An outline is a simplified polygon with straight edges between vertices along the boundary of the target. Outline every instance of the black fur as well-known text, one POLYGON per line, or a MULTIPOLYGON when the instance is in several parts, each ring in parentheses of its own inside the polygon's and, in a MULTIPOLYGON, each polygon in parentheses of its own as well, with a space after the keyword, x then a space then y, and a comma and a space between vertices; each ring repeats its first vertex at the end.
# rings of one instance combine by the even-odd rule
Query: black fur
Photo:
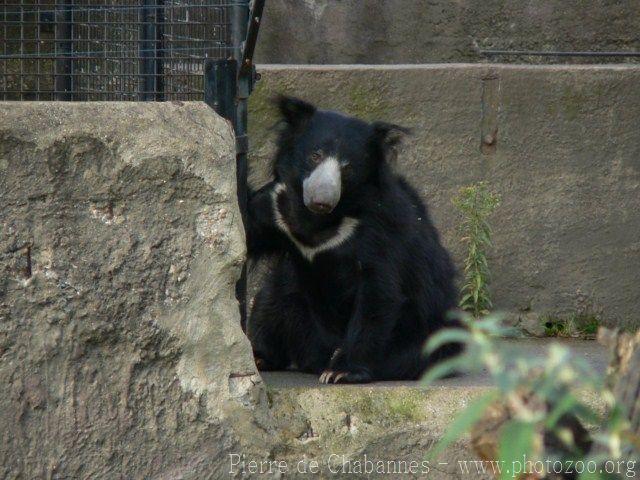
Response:
POLYGON ((430 364, 459 350, 457 345, 445 346, 427 359, 421 352, 427 337, 447 324, 446 313, 455 307, 454 268, 422 201, 406 181, 392 172, 387 161, 404 129, 392 124, 368 123, 333 112, 321 111, 301 100, 283 97, 278 100, 285 125, 280 135, 274 171, 274 180, 250 195, 247 231, 249 254, 254 258, 264 254, 277 254, 276 265, 257 296, 248 324, 248 332, 260 370, 284 369, 294 364, 299 370, 323 375, 324 381, 356 382, 418 378, 430 364), (334 156, 349 164, 342 167, 341 197, 334 211, 324 215, 315 214, 305 207, 302 198, 302 182, 316 166, 318 150, 325 156, 334 156), (273 190, 277 184, 286 184, 286 190, 276 197, 279 210, 295 238, 303 245, 315 246, 332 237, 345 217, 355 218, 359 222, 352 236, 340 246, 317 254, 310 262, 276 224, 273 207, 273 190))

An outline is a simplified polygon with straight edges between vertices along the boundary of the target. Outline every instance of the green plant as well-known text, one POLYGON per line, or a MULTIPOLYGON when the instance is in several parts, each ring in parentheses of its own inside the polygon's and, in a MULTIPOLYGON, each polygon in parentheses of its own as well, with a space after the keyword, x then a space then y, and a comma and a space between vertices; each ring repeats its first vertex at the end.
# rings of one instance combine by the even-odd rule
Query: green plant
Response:
POLYGON ((597 334, 600 323, 598 316, 591 314, 580 314, 576 316, 574 321, 575 327, 578 333, 584 336, 594 336, 597 334))
MULTIPOLYGON (((429 371, 423 380, 427 383, 455 372, 477 372, 484 369, 488 371, 496 388, 474 400, 456 419, 430 454, 433 458, 468 431, 476 432, 481 428, 486 415, 490 412, 490 432, 496 432, 495 460, 503 467, 501 474, 502 479, 518 477, 511 466, 523 457, 549 465, 549 461, 563 463, 580 461, 602 466, 602 461, 630 458, 633 447, 640 440, 629 428, 628 420, 602 376, 595 374, 591 366, 582 358, 573 356, 567 346, 553 342, 549 343, 545 356, 526 357, 513 344, 496 338, 514 334, 513 330, 504 328, 499 317, 494 315, 478 319, 465 314, 460 318, 465 328, 443 330, 432 337, 425 348, 430 352, 451 341, 461 342, 465 347, 463 354, 439 364, 429 371), (586 399, 600 397, 606 401, 606 411, 601 413, 594 411, 586 399), (502 414, 502 422, 495 426, 496 410, 502 414), (596 427, 594 435, 590 435, 585 427, 596 427)), ((588 478, 603 478, 595 474, 588 478)), ((627 460, 627 465, 636 466, 627 460)))
POLYGON ((543 317, 542 321, 543 323, 545 336, 550 337, 566 337, 571 335, 571 327, 568 321, 562 318, 548 317, 543 317))
POLYGON ((459 304, 460 308, 471 313, 476 317, 487 314, 492 307, 489 290, 490 272, 487 261, 487 249, 492 245, 491 238, 491 229, 487 219, 499 204, 500 200, 498 195, 489 191, 485 182, 481 182, 474 185, 461 188, 457 196, 453 199, 453 203, 463 215, 463 222, 461 226, 462 235, 462 241, 467 245, 468 251, 465 262, 464 273, 464 282, 461 293, 462 297, 459 304))
POLYGON ((550 337, 594 337, 597 333, 600 322, 598 317, 592 314, 574 313, 567 316, 559 316, 547 315, 540 318, 544 329, 545 336, 550 337))

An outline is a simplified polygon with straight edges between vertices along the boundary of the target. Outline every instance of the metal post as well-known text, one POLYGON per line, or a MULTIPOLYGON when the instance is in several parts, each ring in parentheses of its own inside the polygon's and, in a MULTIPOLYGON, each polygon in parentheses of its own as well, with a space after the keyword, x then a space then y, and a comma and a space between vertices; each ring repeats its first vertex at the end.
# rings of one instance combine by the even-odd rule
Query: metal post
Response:
MULTIPOLYGON (((247 102, 256 78, 256 73, 252 63, 252 57, 264 4, 264 0, 253 0, 251 10, 249 0, 237 0, 231 11, 231 43, 234 47, 232 55, 233 60, 209 61, 205 64, 205 102, 214 108, 218 113, 233 123, 236 139, 236 169, 238 202, 243 222, 246 222, 247 196, 247 158, 248 148, 247 125, 247 102)), ((240 278, 236 285, 236 297, 240 306, 242 328, 246 331, 246 301, 247 281, 245 264, 240 278)))
POLYGON ((216 60, 208 59, 205 64, 204 91, 204 101, 220 115, 234 124, 236 119, 236 98, 237 86, 236 82, 237 68, 237 62, 234 60, 216 60))
POLYGON ((250 75, 254 80, 256 77, 253 61, 253 57, 258 36, 261 21, 264 8, 265 0, 254 0, 252 6, 249 18, 248 28, 245 42, 242 54, 242 60, 240 66, 240 76, 245 75, 250 75))
POLYGON ((139 97, 140 101, 150 101, 154 100, 156 72, 155 58, 156 54, 155 42, 156 38, 155 13, 153 6, 156 0, 143 0, 143 5, 141 11, 140 42, 139 41, 140 72, 139 97))
POLYGON ((55 39, 55 53, 57 57, 55 62, 54 95, 55 100, 64 101, 68 101, 73 99, 73 67, 72 63, 73 13, 72 7, 73 0, 57 0, 56 5, 55 39))
POLYGON ((234 47, 233 56, 238 62, 241 62, 243 54, 244 44, 246 40, 247 34, 249 14, 249 0, 236 0, 235 4, 231 8, 231 43, 234 47))
MULTIPOLYGON (((241 75, 237 80, 237 100, 234 126, 236 137, 236 168, 238 201, 241 215, 244 223, 246 220, 247 196, 247 154, 248 150, 247 129, 247 102, 250 92, 252 79, 241 75)), ((240 71, 247 34, 249 15, 249 0, 239 0, 233 8, 231 20, 232 26, 231 34, 232 44, 235 48, 233 54, 236 61, 236 76, 240 71)), ((247 279, 246 266, 244 264, 240 279, 236 284, 236 294, 240 307, 242 330, 246 331, 247 310, 246 305, 247 279)))
POLYGON ((164 63, 163 59, 164 55, 164 44, 163 40, 165 19, 164 4, 165 0, 154 0, 157 6, 155 20, 155 81, 155 101, 165 101, 164 90, 164 63))

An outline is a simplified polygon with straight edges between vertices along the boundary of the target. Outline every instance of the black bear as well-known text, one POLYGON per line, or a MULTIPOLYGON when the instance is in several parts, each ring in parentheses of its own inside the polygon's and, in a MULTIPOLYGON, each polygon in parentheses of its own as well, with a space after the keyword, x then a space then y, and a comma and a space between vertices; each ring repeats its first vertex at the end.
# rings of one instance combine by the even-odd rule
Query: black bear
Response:
POLYGON ((378 380, 417 379, 431 363, 458 352, 458 344, 446 345, 429 357, 423 355, 423 346, 428 336, 449 323, 445 314, 456 305, 455 272, 449 255, 442 245, 423 202, 406 181, 391 171, 388 161, 405 128, 382 122, 369 123, 335 112, 323 111, 299 99, 280 97, 278 105, 284 121, 279 140, 272 181, 248 197, 247 236, 249 255, 254 258, 267 254, 277 254, 276 266, 257 295, 247 327, 259 370, 279 370, 294 366, 299 370, 319 374, 321 383, 357 383, 378 380))

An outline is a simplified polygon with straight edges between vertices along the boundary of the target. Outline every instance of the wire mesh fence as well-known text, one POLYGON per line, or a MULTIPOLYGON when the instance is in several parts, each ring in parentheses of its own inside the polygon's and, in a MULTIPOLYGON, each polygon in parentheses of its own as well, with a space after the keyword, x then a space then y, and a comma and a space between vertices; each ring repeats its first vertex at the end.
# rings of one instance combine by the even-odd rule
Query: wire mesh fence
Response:
POLYGON ((233 44, 231 28, 232 8, 246 8, 248 3, 223 0, 9 0, 0 6, 0 100, 66 100, 83 101, 106 100, 203 100, 203 70, 206 59, 221 59, 231 57, 237 45, 233 44))

